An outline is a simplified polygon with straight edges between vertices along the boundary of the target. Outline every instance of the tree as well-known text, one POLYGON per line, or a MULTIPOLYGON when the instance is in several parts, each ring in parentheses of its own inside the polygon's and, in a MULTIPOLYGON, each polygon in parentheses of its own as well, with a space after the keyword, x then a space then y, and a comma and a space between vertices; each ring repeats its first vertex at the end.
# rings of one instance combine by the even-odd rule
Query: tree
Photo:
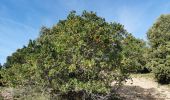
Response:
POLYGON ((0 62, 0 86, 4 85, 2 83, 2 81, 1 70, 3 66, 2 66, 0 62))
POLYGON ((170 81, 170 49, 170 15, 161 15, 160 17, 149 30, 147 34, 151 48, 149 58, 150 56, 149 66, 153 68, 152 69, 155 74, 155 76, 160 83, 169 83, 170 81))
POLYGON ((0 62, 0 71, 2 68, 2 66, 0 62))
POLYGON ((127 78, 127 76, 123 68, 121 63, 122 59, 122 50, 121 39, 125 38, 127 33, 121 24, 115 23, 107 23, 104 19, 99 17, 93 12, 88 12, 84 11, 82 15, 76 15, 74 11, 68 15, 67 20, 61 20, 56 25, 51 28, 47 28, 43 27, 41 33, 40 31, 40 36, 37 40, 29 42, 28 46, 20 49, 7 59, 6 66, 4 73, 5 80, 13 86, 22 85, 33 85, 37 84, 42 86, 44 88, 50 88, 58 93, 66 93, 84 91, 86 91, 82 93, 87 93, 92 95, 101 94, 109 95, 111 91, 111 82, 115 81, 119 84, 127 78))
POLYGON ((123 58, 122 62, 124 66, 124 67, 128 72, 139 73, 145 72, 149 72, 147 68, 146 67, 146 61, 145 50, 147 49, 146 44, 143 40, 137 39, 130 34, 127 34, 127 37, 123 39, 121 43, 122 43, 123 48, 122 52, 123 58))

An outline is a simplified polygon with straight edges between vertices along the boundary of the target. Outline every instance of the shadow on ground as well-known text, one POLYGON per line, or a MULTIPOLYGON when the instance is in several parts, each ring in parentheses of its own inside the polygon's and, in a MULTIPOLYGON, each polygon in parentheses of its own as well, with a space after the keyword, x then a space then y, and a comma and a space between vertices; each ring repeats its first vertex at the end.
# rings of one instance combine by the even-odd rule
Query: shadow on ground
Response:
POLYGON ((147 89, 137 86, 122 86, 122 87, 115 91, 117 95, 118 94, 120 97, 121 98, 123 99, 121 100, 166 100, 164 99, 165 97, 165 96, 161 94, 153 88, 147 89))

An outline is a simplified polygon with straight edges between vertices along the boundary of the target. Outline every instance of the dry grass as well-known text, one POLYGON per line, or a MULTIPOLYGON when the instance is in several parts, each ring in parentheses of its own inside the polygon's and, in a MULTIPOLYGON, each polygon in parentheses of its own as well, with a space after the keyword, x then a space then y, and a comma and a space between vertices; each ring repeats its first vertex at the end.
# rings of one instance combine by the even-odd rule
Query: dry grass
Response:
POLYGON ((131 74, 131 77, 136 78, 142 78, 140 77, 148 79, 155 80, 154 78, 154 74, 152 73, 148 73, 144 74, 131 74))
POLYGON ((43 93, 43 92, 38 89, 40 88, 32 88, 28 87, 24 88, 26 87, 15 89, 17 88, 10 88, 4 87, 0 87, 0 100, 49 100, 49 94, 47 93, 43 93))

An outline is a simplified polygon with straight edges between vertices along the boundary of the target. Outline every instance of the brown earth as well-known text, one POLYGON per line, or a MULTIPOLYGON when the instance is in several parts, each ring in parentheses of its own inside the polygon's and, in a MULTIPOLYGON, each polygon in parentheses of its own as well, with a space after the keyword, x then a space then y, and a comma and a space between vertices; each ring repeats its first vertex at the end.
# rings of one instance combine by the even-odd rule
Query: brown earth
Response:
POLYGON ((121 88, 116 91, 120 96, 121 97, 125 100, 170 100, 170 88, 168 86, 164 85, 160 85, 155 81, 152 79, 147 78, 143 77, 139 77, 135 78, 133 76, 131 80, 127 80, 127 81, 121 88))

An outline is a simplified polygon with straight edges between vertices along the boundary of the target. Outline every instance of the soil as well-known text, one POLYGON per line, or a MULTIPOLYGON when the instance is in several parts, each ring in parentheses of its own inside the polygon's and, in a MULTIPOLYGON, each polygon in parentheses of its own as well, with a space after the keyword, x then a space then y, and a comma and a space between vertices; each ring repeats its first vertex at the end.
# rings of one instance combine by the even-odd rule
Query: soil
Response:
POLYGON ((119 96, 121 97, 125 100, 170 100, 170 87, 169 87, 166 85, 161 85, 157 83, 157 82, 152 79, 147 78, 143 77, 139 77, 135 78, 133 76, 131 80, 127 80, 127 81, 121 88, 117 90, 117 94, 121 95, 119 96))

